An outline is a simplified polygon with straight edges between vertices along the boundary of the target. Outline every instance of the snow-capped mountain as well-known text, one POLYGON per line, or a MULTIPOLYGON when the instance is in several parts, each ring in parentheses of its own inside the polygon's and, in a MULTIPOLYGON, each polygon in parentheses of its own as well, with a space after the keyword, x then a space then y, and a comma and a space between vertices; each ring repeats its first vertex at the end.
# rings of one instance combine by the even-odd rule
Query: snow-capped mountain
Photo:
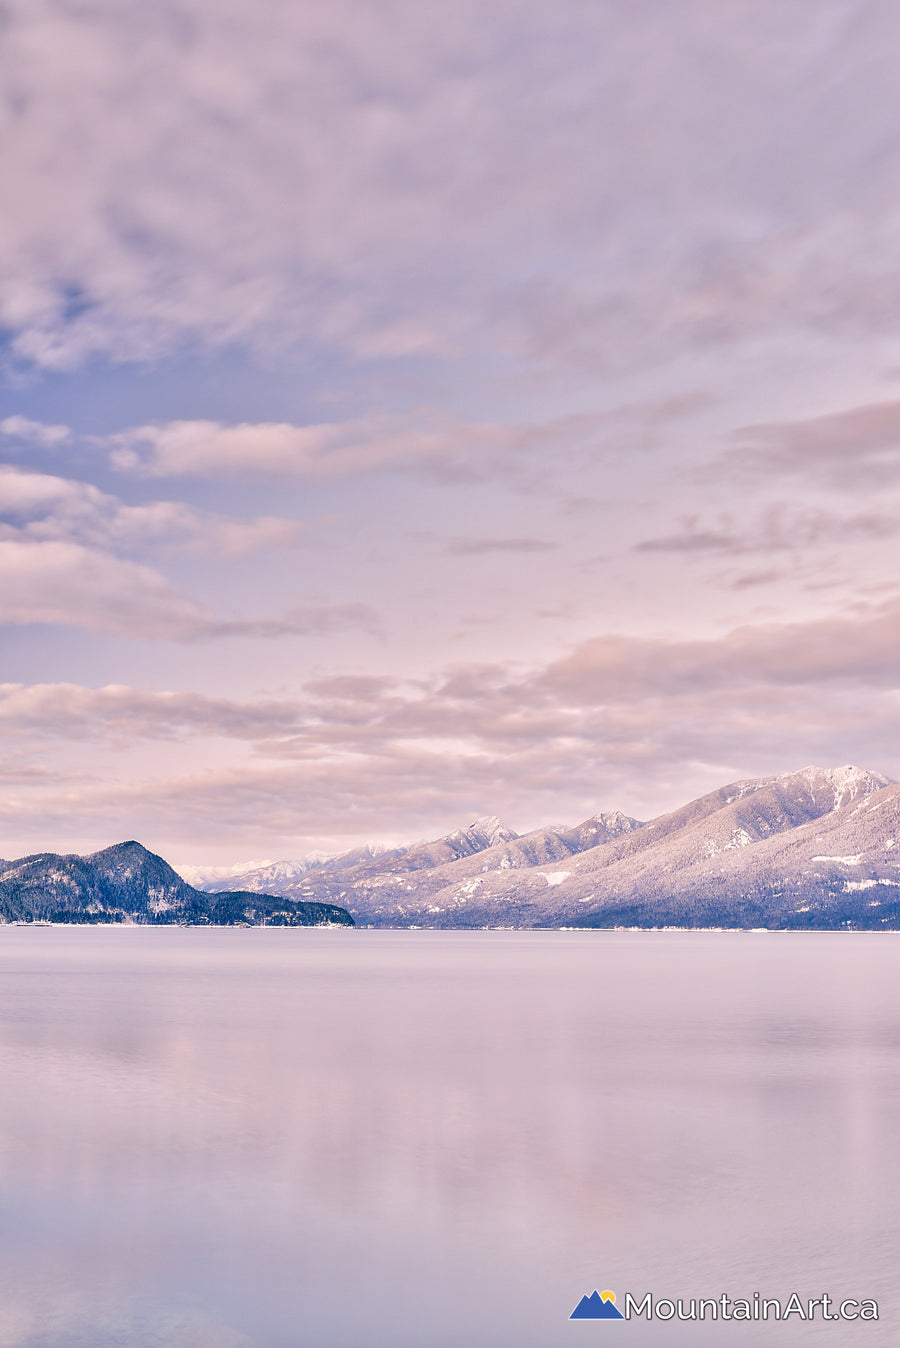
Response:
POLYGON ((201 890, 249 889, 255 891, 263 891, 274 885, 290 885, 311 871, 327 867, 332 870, 339 870, 389 853, 401 856, 409 847, 392 848, 388 843, 370 842, 345 852, 335 853, 314 851, 299 859, 275 861, 267 860, 245 862, 226 867, 181 865, 174 868, 188 883, 201 890))
MULTIPOLYGON (((482 819, 432 842, 338 867, 322 865, 282 884, 277 891, 298 899, 328 901, 346 906, 360 924, 399 926, 586 926, 623 925, 838 926, 847 921, 866 926, 900 925, 900 788, 881 774, 847 766, 830 769, 811 768, 733 783, 644 824, 617 811, 599 813, 573 828, 537 829, 520 837, 496 819, 482 819)), ((256 884, 256 875, 241 879, 246 889, 256 884)))
POLYGON ((265 889, 304 900, 340 892, 351 893, 359 903, 370 890, 375 897, 379 917, 387 914, 393 900, 401 917, 405 917, 408 897, 415 891, 421 899, 450 882, 489 872, 531 868, 578 853, 641 827, 640 822, 617 811, 599 813, 574 828, 537 829, 521 837, 495 816, 482 817, 438 839, 401 848, 378 849, 372 844, 313 867, 298 863, 284 863, 280 876, 271 865, 217 881, 217 888, 265 889))
POLYGON ((202 868, 182 867, 179 872, 199 888, 269 890, 274 887, 279 894, 307 888, 311 872, 334 872, 355 871, 374 862, 380 869, 388 865, 393 869, 415 870, 434 867, 494 846, 517 835, 495 816, 477 818, 471 824, 435 841, 394 846, 373 841, 337 854, 312 853, 296 861, 269 862, 254 866, 227 868, 202 868))

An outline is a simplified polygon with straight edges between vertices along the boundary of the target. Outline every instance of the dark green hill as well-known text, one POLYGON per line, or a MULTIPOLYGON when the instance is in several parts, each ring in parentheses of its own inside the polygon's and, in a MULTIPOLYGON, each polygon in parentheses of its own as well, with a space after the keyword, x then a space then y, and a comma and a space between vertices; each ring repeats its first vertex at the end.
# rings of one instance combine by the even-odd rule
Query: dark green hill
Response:
POLYGON ((355 925, 353 919, 347 910, 335 904, 299 901, 247 891, 230 891, 202 895, 210 901, 209 923, 216 925, 318 926, 323 925, 355 925))
POLYGON ((41 853, 0 864, 0 922, 52 921, 77 923, 128 922, 162 925, 268 925, 289 926, 354 925, 351 915, 335 904, 294 901, 280 897, 248 892, 203 893, 188 885, 164 860, 134 841, 127 841, 87 856, 41 853))

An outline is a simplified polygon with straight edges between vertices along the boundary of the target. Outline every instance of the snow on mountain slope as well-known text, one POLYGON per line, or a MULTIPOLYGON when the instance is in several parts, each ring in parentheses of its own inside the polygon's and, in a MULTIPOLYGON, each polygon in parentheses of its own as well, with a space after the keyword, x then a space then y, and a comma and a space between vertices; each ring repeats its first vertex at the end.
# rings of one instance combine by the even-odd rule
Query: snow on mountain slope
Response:
MULTIPOLYGON (((623 832, 581 852, 563 874, 558 854, 535 868, 498 870, 477 877, 440 872, 417 895, 411 886, 394 898, 393 920, 434 925, 532 925, 576 921, 606 905, 640 905, 642 913, 657 905, 669 905, 678 894, 690 894, 706 908, 719 901, 729 913, 735 900, 725 883, 747 893, 746 877, 763 864, 768 841, 788 836, 838 811, 842 818, 860 810, 871 796, 884 790, 885 777, 855 769, 804 769, 799 772, 734 783, 644 825, 623 832), (438 889, 439 878, 449 882, 438 889)), ((391 906, 385 891, 367 906, 362 895, 348 893, 343 900, 352 911, 358 906, 361 921, 391 921, 391 906)))
POLYGON ((838 899, 855 910, 864 901, 870 914, 883 900, 871 891, 900 881, 900 789, 881 774, 847 766, 827 769, 811 768, 732 783, 644 824, 617 811, 601 812, 573 828, 538 829, 519 837, 496 817, 485 817, 431 842, 375 854, 368 848, 292 873, 288 862, 279 876, 269 867, 231 882, 245 889, 262 888, 294 898, 342 904, 363 924, 409 926, 652 925, 656 922, 694 925, 765 925, 765 913, 792 922, 791 914, 820 914, 838 899))
POLYGON ((287 892, 287 888, 300 882, 312 871, 323 869, 342 870, 376 858, 402 855, 409 847, 392 848, 389 844, 369 842, 347 852, 331 853, 316 851, 296 860, 266 861, 239 863, 231 867, 208 867, 184 866, 176 868, 185 880, 199 889, 207 891, 245 890, 259 892, 287 892))

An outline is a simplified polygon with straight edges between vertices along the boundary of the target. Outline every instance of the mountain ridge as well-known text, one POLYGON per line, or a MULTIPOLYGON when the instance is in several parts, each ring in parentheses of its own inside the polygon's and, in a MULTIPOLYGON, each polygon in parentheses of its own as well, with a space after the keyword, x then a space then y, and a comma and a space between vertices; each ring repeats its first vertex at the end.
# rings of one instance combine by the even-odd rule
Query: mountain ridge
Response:
MULTIPOLYGON (((863 888, 847 889, 846 862, 815 860, 804 846, 802 829, 820 820, 822 832, 844 825, 870 798, 895 786, 882 774, 848 765, 824 769, 813 767, 730 783, 646 823, 614 811, 600 812, 572 829, 538 829, 494 843, 457 854, 463 829, 398 855, 388 852, 339 871, 322 868, 285 890, 293 896, 342 903, 361 924, 378 926, 719 925, 796 925, 798 911, 814 914, 803 923, 872 920, 854 897, 877 885, 889 891, 894 878, 886 836, 869 848, 884 864, 855 879, 863 888)), ((891 918, 892 906, 882 897, 878 919, 891 918)))

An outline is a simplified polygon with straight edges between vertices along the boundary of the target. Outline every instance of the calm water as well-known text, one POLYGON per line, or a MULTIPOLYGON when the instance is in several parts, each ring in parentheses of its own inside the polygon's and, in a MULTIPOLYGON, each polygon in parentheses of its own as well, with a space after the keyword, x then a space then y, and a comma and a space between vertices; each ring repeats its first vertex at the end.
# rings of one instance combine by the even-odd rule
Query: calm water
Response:
POLYGON ((897 1344, 900 1340, 900 939, 885 935, 786 935, 0 928, 0 1344, 5 1348, 149 1348, 580 1348, 620 1337, 632 1344, 897 1344), (787 1295, 877 1298, 882 1318, 871 1324, 607 1324, 568 1322, 570 1309, 594 1287, 661 1297, 787 1295))

